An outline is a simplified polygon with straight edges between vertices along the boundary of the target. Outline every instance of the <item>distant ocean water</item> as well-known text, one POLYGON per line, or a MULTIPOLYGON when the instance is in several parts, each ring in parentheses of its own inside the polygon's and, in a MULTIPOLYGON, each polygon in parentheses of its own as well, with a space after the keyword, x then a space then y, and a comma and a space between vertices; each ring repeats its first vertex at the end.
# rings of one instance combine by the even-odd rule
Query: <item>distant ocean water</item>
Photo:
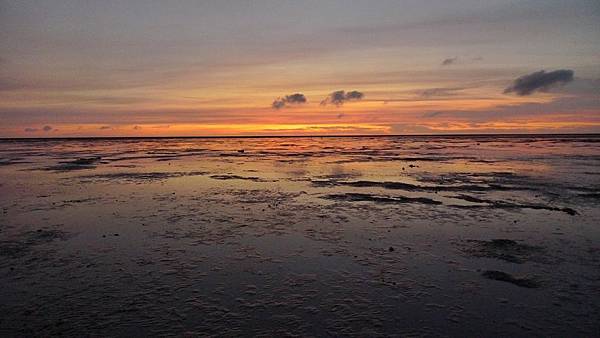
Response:
POLYGON ((4 336, 41 335, 162 335, 263 335, 339 336, 359 332, 361 336, 420 335, 572 335, 593 336, 597 331, 600 232, 600 135, 482 135, 458 136, 194 138, 157 138, 0 140, 0 307, 0 333, 4 336))

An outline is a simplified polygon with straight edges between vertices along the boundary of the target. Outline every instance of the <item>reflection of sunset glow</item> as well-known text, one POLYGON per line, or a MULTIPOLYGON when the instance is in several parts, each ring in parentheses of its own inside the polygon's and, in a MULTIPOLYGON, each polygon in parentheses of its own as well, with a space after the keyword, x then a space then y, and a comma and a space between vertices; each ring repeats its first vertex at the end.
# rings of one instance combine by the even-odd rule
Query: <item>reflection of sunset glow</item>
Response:
MULTIPOLYGON (((490 92, 488 96, 456 97, 421 99, 405 95, 404 99, 386 100, 375 97, 338 106, 333 105, 323 106, 313 100, 325 95, 312 94, 307 103, 276 110, 269 107, 269 101, 219 98, 216 92, 214 98, 199 101, 176 94, 165 94, 165 99, 154 98, 153 104, 133 104, 136 108, 135 112, 128 112, 132 105, 116 105, 95 102, 91 97, 87 103, 79 97, 53 97, 49 95, 28 101, 29 109, 39 109, 43 107, 61 107, 69 112, 74 106, 81 105, 94 112, 84 113, 65 113, 65 121, 53 124, 53 131, 45 136, 163 136, 256 135, 271 134, 275 135, 300 134, 363 134, 471 132, 508 132, 512 130, 539 131, 598 128, 600 121, 588 118, 596 114, 593 110, 586 112, 552 113, 532 116, 513 116, 509 122, 500 114, 484 117, 491 111, 499 110, 508 113, 524 105, 544 107, 559 98, 555 95, 542 95, 535 97, 507 97, 490 92), (105 123, 77 123, 90 117, 105 123), (415 126, 397 130, 394 125, 415 126), (175 96, 180 99, 166 99, 175 96)), ((22 127, 4 127, 8 135, 31 136, 23 133, 22 127)), ((4 104, 7 109, 16 109, 23 103, 21 98, 15 101, 8 101, 4 104)), ((39 131, 46 123, 35 126, 39 131)))

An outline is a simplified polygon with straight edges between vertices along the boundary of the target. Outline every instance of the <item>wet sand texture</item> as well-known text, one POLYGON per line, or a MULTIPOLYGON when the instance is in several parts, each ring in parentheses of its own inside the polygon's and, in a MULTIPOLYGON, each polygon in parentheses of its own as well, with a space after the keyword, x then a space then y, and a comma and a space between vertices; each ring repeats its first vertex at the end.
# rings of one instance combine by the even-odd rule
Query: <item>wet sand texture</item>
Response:
POLYGON ((198 336, 323 337, 490 336, 519 337, 544 336, 599 337, 600 233, 600 136, 499 136, 195 139, 47 140, 0 141, 0 337, 51 336, 198 336))

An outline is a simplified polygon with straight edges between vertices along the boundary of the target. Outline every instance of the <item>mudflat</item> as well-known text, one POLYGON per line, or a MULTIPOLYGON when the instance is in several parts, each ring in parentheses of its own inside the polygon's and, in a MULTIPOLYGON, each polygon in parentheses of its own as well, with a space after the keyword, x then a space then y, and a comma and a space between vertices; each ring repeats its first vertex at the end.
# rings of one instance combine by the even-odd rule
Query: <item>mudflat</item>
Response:
POLYGON ((0 332, 1 336, 94 335, 106 336, 141 335, 385 336, 432 335, 505 336, 598 335, 600 262, 600 135, 539 135, 535 136, 474 136, 118 139, 0 140, 0 332))

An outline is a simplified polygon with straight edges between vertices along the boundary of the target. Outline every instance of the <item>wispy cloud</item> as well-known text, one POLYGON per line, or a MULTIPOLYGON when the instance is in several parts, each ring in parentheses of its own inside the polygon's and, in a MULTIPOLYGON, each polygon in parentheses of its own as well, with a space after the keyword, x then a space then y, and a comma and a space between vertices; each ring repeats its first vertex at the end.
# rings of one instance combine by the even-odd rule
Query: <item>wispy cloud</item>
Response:
POLYGON ((437 97, 444 96, 450 96, 455 95, 460 91, 467 89, 466 87, 441 87, 439 88, 431 88, 425 89, 419 92, 419 96, 423 98, 437 97))
POLYGON ((54 128, 48 125, 46 125, 40 129, 38 128, 34 128, 30 127, 24 128, 24 131, 30 133, 42 131, 46 132, 50 132, 50 131, 54 130, 54 128))
POLYGON ((427 118, 431 118, 436 117, 443 114, 443 112, 439 111, 436 111, 432 112, 427 112, 423 114, 423 117, 427 118))
POLYGON ((441 65, 444 66, 448 66, 454 64, 457 60, 459 58, 455 57, 453 58, 447 58, 442 61, 441 65))
POLYGON ((519 96, 525 96, 530 95, 537 91, 541 92, 545 92, 554 87, 566 84, 574 80, 574 74, 573 70, 561 69, 555 71, 547 72, 543 70, 522 76, 514 80, 513 84, 508 87, 504 90, 504 94, 513 93, 519 96))
POLYGON ((332 104, 338 106, 343 105, 345 102, 361 100, 365 96, 364 93, 355 90, 353 91, 346 92, 343 90, 338 90, 340 91, 335 91, 330 94, 319 104, 323 105, 332 104))

